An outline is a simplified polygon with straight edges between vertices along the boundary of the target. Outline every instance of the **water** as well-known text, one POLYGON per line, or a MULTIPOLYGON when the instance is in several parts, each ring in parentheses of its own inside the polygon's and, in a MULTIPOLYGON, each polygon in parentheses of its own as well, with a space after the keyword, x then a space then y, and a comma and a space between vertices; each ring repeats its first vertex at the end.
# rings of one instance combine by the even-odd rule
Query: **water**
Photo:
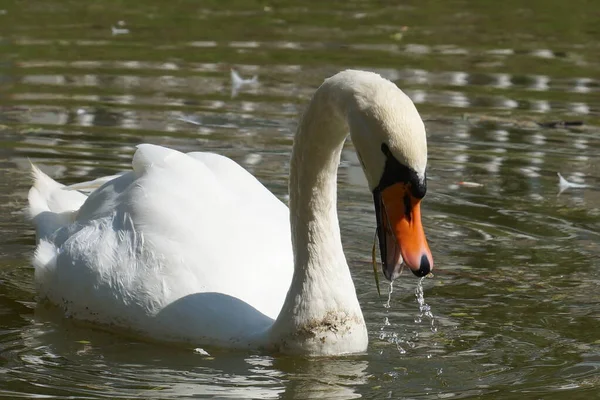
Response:
POLYGON ((0 202, 0 397, 93 398, 371 398, 590 399, 600 394, 600 169, 600 91, 598 6, 593 2, 446 1, 366 2, 303 2, 207 1, 140 2, 4 1, 0 8, 0 202), (292 131, 308 97, 324 78, 346 67, 371 69, 394 81, 412 97, 426 122, 429 142, 429 190, 423 206, 423 220, 436 263, 435 277, 420 282, 409 274, 401 276, 388 300, 384 282, 380 299, 373 283, 370 255, 374 219, 371 200, 350 142, 341 155, 339 205, 344 245, 371 336, 367 355, 312 360, 205 349, 210 355, 131 340, 58 317, 53 310, 36 308, 32 268, 28 263, 34 244, 33 232, 21 213, 29 183, 28 158, 66 184, 126 170, 137 142, 152 142, 188 151, 204 149, 223 153, 241 163, 285 201, 292 131), (259 85, 243 87, 232 95, 229 71, 233 66, 244 79, 258 74, 259 85), (589 186, 559 193, 557 171, 568 180, 589 186), (581 126, 539 123, 580 120, 581 126))

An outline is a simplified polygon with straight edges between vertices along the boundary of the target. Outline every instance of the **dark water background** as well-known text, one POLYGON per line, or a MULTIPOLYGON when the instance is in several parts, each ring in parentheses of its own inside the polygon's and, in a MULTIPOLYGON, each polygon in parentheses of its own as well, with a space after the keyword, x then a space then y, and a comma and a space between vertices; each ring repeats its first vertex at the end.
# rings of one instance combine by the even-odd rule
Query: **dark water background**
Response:
POLYGON ((1 0, 0 9, 0 398, 275 398, 532 399, 591 399, 600 396, 600 261, 600 4, 596 1, 329 1, 116 1, 1 0), (417 280, 406 275, 395 283, 389 307, 377 296, 369 263, 374 221, 372 204, 350 142, 344 152, 340 173, 339 209, 344 243, 370 333, 369 354, 342 358, 310 360, 211 350, 211 357, 114 336, 36 309, 33 270, 28 261, 35 243, 33 232, 22 214, 29 183, 28 158, 66 184, 127 170, 136 143, 151 142, 180 149, 217 151, 239 161, 280 197, 285 198, 289 157, 296 121, 311 93, 328 76, 348 67, 373 70, 394 81, 413 98, 427 124, 429 144, 429 189, 422 216, 438 268, 435 278, 423 281, 424 297, 434 316, 433 322, 416 300, 417 280), (244 77, 258 75, 259 85, 244 87, 232 95, 229 71, 233 67, 244 77), (558 192, 557 172, 589 187, 558 192), (581 121, 579 126, 539 125, 557 121, 581 121), (464 181, 483 185, 474 187, 459 184, 464 181))

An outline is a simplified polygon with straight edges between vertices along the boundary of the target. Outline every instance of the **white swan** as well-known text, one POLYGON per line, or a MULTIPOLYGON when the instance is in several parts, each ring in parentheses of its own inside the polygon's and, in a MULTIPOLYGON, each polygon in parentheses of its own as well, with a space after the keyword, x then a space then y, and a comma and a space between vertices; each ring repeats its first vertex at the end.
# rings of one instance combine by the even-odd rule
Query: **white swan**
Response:
POLYGON ((394 280, 404 263, 418 276, 426 275, 434 265, 420 221, 420 199, 425 195, 426 137, 423 123, 411 100, 392 83, 374 73, 346 70, 326 80, 316 92, 302 118, 295 137, 290 168, 290 211, 254 177, 229 158, 209 153, 184 153, 147 143, 137 147, 130 172, 74 187, 78 189, 103 184, 88 196, 56 182, 34 167, 34 184, 29 193, 29 211, 36 227, 38 243, 34 258, 35 277, 40 297, 62 306, 67 315, 158 340, 239 348, 260 348, 268 351, 312 355, 331 355, 366 351, 369 338, 341 243, 336 207, 336 175, 343 143, 349 131, 374 196, 384 275, 394 280))

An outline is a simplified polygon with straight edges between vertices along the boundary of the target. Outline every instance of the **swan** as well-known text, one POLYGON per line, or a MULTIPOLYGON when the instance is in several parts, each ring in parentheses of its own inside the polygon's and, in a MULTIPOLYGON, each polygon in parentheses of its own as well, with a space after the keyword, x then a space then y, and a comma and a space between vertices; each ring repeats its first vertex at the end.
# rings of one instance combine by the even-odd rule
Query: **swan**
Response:
POLYGON ((327 79, 315 92, 299 123, 292 148, 289 184, 289 209, 252 175, 228 157, 206 152, 184 153, 156 145, 140 144, 133 155, 131 171, 70 187, 59 184, 36 167, 32 167, 34 183, 28 194, 29 214, 36 229, 36 248, 33 259, 38 298, 58 305, 69 317, 156 340, 189 345, 214 346, 313 356, 366 352, 369 337, 342 246, 336 206, 336 177, 343 145, 349 131, 374 200, 383 274, 389 280, 395 279, 405 265, 417 276, 426 276, 434 265, 421 222, 420 203, 426 192, 427 143, 424 125, 412 101, 395 84, 372 72, 345 70, 327 79))

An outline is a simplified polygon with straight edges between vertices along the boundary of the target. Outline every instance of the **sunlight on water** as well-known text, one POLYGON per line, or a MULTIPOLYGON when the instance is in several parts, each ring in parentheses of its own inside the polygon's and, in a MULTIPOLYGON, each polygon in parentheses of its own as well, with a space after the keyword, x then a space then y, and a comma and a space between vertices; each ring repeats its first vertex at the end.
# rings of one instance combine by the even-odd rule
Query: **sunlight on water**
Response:
POLYGON ((554 399, 595 398, 600 384, 600 345, 597 332, 600 298, 600 167, 600 91, 597 13, 593 2, 441 2, 321 2, 231 3, 182 1, 167 7, 153 0, 131 6, 122 2, 47 2, 32 5, 8 0, 0 12, 4 57, 0 69, 0 397, 99 398, 408 398, 554 399), (35 240, 23 213, 30 182, 29 159, 67 185, 129 170, 136 144, 145 141, 187 151, 213 151, 234 158, 286 203, 289 159, 297 119, 317 86, 327 77, 344 68, 368 68, 395 82, 416 103, 428 133, 428 192, 422 203, 423 224, 437 266, 436 279, 425 280, 403 275, 387 288, 387 300, 372 289, 372 268, 361 268, 374 224, 372 198, 350 140, 344 148, 339 173, 339 216, 346 254, 368 328, 370 343, 367 354, 316 361, 205 349, 211 356, 188 349, 173 349, 103 333, 45 313, 36 306, 31 255, 35 240))

